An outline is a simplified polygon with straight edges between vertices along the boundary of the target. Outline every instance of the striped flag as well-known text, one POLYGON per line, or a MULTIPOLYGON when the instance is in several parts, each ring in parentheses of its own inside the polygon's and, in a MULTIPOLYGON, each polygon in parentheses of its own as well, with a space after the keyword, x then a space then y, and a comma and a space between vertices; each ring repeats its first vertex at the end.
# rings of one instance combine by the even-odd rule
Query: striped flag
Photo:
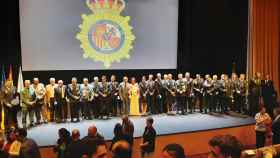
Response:
POLYGON ((20 93, 24 88, 23 78, 22 73, 21 67, 19 67, 18 81, 17 86, 17 92, 20 93))
MULTIPOLYGON (((4 108, 2 107, 1 110, 1 129, 4 130, 5 128, 5 117, 4 108)), ((4 64, 2 68, 1 83, 1 88, 4 87, 4 86, 6 79, 5 71, 4 64)), ((1 105, 2 105, 2 101, 1 100, 1 105)))

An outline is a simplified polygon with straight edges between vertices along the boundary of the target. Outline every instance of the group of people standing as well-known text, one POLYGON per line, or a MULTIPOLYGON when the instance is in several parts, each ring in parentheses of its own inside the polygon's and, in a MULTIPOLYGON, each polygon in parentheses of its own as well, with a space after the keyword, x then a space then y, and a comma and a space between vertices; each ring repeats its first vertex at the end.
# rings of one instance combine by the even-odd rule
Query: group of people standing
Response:
POLYGON ((7 114, 5 118, 5 123, 9 125, 16 125, 18 106, 20 105, 22 113, 22 121, 23 127, 34 126, 36 124, 56 121, 57 122, 66 122, 69 113, 72 122, 79 122, 80 118, 89 120, 93 118, 100 119, 106 119, 111 116, 132 115, 171 113, 184 114, 195 112, 198 106, 201 113, 215 112, 226 113, 231 110, 241 113, 251 114, 253 117, 257 112, 262 99, 268 112, 272 114, 272 110, 276 105, 276 101, 277 95, 274 89, 273 84, 268 75, 262 80, 260 72, 258 73, 248 81, 245 74, 238 75, 233 73, 230 78, 227 74, 222 74, 219 79, 217 75, 210 76, 208 73, 203 79, 200 74, 196 74, 195 78, 191 78, 191 74, 188 72, 184 74, 178 74, 176 81, 171 74, 164 74, 163 76, 159 73, 154 77, 151 73, 147 79, 144 75, 138 84, 136 78, 132 77, 129 82, 128 77, 124 76, 121 83, 117 82, 115 74, 111 76, 110 81, 107 80, 107 76, 103 75, 100 81, 98 77, 94 77, 92 82, 90 83, 88 78, 84 78, 81 84, 77 83, 77 78, 73 77, 70 84, 66 85, 60 80, 56 82, 55 78, 50 78, 49 84, 45 86, 40 82, 38 78, 33 78, 33 83, 29 80, 24 80, 24 88, 18 93, 12 81, 7 81, 1 91, 1 106, 7 114), (27 115, 29 115, 29 125, 27 126, 27 115), (36 122, 33 119, 35 114, 36 122))

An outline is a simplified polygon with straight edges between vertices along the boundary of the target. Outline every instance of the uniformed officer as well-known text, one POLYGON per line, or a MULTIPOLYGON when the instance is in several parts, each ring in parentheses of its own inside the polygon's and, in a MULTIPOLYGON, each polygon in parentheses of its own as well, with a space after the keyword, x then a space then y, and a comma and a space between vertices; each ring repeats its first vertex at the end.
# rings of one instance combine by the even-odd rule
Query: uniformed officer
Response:
POLYGON ((163 113, 163 105, 165 101, 165 97, 166 99, 164 92, 163 86, 163 82, 161 78, 161 74, 159 73, 157 73, 157 78, 155 80, 155 88, 156 104, 156 112, 159 113, 163 113))
POLYGON ((167 105, 167 109, 168 111, 166 112, 170 112, 173 111, 173 106, 175 102, 176 93, 176 89, 175 80, 173 80, 173 78, 172 74, 168 74, 166 92, 167 90, 166 101, 167 105))

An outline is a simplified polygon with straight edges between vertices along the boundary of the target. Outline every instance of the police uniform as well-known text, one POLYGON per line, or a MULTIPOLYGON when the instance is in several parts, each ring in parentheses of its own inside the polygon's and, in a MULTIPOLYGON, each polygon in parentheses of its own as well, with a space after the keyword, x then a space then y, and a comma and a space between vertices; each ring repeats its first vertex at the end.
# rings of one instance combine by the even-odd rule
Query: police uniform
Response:
POLYGON ((23 128, 25 128, 27 127, 27 123, 26 120, 28 114, 29 116, 30 127, 34 125, 34 112, 35 112, 33 107, 34 107, 36 99, 35 93, 33 89, 34 88, 29 87, 29 88, 26 87, 21 91, 20 96, 21 100, 22 114, 22 122, 23 128))
POLYGON ((155 88, 156 104, 155 102, 156 106, 156 113, 163 113, 163 107, 165 100, 166 97, 165 96, 163 86, 163 81, 161 79, 157 78, 155 81, 155 88))
POLYGON ((110 109, 112 110, 110 110, 114 116, 118 116, 116 115, 120 114, 120 100, 118 92, 119 90, 119 85, 117 81, 112 81, 109 83, 110 93, 111 103, 111 107, 110 109))

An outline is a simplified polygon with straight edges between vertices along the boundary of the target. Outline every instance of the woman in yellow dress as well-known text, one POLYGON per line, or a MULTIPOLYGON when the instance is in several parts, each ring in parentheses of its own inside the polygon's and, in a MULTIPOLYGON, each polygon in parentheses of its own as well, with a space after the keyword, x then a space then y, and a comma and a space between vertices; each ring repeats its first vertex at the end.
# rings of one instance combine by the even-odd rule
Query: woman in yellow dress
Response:
POLYGON ((130 115, 140 115, 139 104, 139 94, 140 96, 138 84, 136 83, 136 79, 133 77, 131 80, 131 85, 129 90, 130 104, 130 115))

